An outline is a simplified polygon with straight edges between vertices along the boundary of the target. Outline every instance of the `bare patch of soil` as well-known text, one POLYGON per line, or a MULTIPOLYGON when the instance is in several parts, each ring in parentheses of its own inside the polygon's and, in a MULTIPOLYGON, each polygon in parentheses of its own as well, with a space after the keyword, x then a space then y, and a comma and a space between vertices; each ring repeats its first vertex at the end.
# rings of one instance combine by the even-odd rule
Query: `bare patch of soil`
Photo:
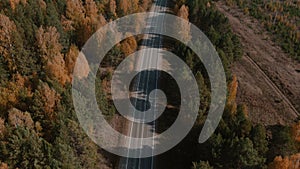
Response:
POLYGON ((300 110, 300 73, 296 70, 300 69, 300 63, 290 58, 280 47, 270 40, 271 38, 267 32, 257 20, 248 16, 244 15, 242 11, 234 7, 227 7, 221 0, 215 4, 219 11, 223 13, 228 18, 233 30, 240 38, 244 52, 244 56, 232 66, 232 70, 233 74, 237 75, 239 82, 238 97, 237 99, 238 103, 246 104, 249 108, 251 120, 255 123, 262 123, 266 125, 283 124, 288 124, 292 122, 296 119, 300 110))

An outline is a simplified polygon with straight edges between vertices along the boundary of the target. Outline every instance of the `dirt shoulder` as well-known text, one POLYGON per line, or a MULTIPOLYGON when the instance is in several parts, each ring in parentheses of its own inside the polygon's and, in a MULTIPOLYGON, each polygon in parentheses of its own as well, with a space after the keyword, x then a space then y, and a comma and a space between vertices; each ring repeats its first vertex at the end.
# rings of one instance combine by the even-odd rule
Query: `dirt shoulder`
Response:
POLYGON ((262 123, 266 125, 282 124, 286 124, 290 123, 297 118, 297 112, 300 112, 300 73, 296 70, 300 69, 300 63, 291 59, 280 47, 276 45, 270 40, 271 38, 258 21, 245 15, 238 8, 227 7, 221 0, 216 4, 219 11, 223 13, 228 18, 233 30, 240 38, 244 52, 244 56, 232 66, 232 73, 238 77, 239 82, 238 97, 237 99, 238 103, 245 103, 249 108, 251 120, 255 123, 262 123))

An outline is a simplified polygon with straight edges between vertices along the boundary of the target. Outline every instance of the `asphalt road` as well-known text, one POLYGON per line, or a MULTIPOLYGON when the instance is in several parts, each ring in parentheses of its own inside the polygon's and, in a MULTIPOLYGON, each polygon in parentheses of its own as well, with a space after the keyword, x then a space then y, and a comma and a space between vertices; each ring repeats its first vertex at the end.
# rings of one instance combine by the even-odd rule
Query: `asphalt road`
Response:
MULTIPOLYGON (((141 72, 133 82, 131 91, 135 95, 131 99, 132 104, 140 111, 145 111, 149 109, 149 95, 152 90, 158 88, 160 82, 159 79, 159 71, 151 70, 153 71, 145 71, 141 72)), ((120 169, 152 169, 156 168, 155 157, 153 156, 148 158, 130 158, 122 157, 119 162, 118 167, 120 169)), ((157 133, 155 133, 156 127, 156 121, 149 123, 136 123, 129 121, 128 127, 128 135, 131 137, 143 138, 147 137, 151 137, 157 133)), ((151 50, 145 51, 151 53, 143 53, 143 55, 152 56, 150 57, 140 57, 143 58, 135 61, 136 65, 135 66, 136 71, 138 71, 143 67, 147 67, 147 65, 156 64, 157 68, 161 65, 161 61, 158 57, 158 53, 156 53, 151 50)), ((162 37, 158 35, 146 34, 142 43, 139 49, 148 48, 162 48, 162 37)), ((163 13, 167 12, 167 0, 156 0, 152 6, 150 12, 163 13)), ((148 17, 147 23, 147 27, 150 28, 160 24, 161 20, 156 19, 156 13, 148 17)), ((155 148, 155 141, 149 144, 153 146, 146 147, 151 150, 153 155, 155 148)), ((133 145, 134 143, 130 142, 128 149, 128 155, 130 150, 129 149, 134 147, 138 147, 138 145, 133 145)), ((144 147, 140 147, 136 153, 140 157, 144 147)), ((155 107, 155 97, 154 100, 154 104, 151 105, 155 107)), ((138 144, 143 146, 143 143, 138 144)), ((152 114, 155 116, 155 113, 152 114)), ((154 95, 156 96, 156 92, 154 95)))

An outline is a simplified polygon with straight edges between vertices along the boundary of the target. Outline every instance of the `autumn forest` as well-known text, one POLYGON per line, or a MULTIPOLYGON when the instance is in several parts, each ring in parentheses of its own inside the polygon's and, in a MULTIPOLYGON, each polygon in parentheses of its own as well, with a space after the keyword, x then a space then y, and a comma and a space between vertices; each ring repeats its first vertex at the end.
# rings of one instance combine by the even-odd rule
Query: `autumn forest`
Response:
MULTIPOLYGON (((153 2, 149 0, 0 0, 0 157, 0 169, 33 169, 38 168, 89 169, 106 169, 117 168, 119 157, 106 152, 93 142, 85 133, 78 122, 72 101, 72 80, 75 63, 81 49, 90 36, 104 25, 123 16, 134 13, 149 11, 153 2)), ((239 85, 239 80, 231 68, 236 62, 243 57, 243 49, 240 38, 232 29, 229 20, 217 8, 214 0, 168 0, 168 6, 173 14, 189 21, 202 30, 212 42, 221 59, 226 72, 228 94, 225 110, 219 126, 206 143, 198 144, 197 139, 206 119, 210 101, 210 90, 209 79, 202 64, 191 49, 178 42, 168 43, 168 40, 164 40, 170 51, 178 55, 191 69, 201 89, 201 105, 196 123, 185 139, 173 149, 161 157, 169 162, 157 168, 194 169, 298 169, 300 158, 300 122, 296 118, 292 123, 271 125, 253 122, 249 117, 252 113, 246 104, 240 104, 237 100, 239 85)), ((288 3, 283 4, 259 1, 226 0, 227 6, 231 5, 241 9, 247 16, 257 18, 265 24, 266 30, 276 35, 272 39, 297 62, 299 58, 299 3, 292 5, 288 3), (264 13, 261 8, 255 8, 257 4, 263 5, 268 12, 264 13), (284 10, 289 10, 289 14, 285 15, 284 10), (278 21, 279 25, 271 24, 278 21), (277 10, 281 11, 275 16, 277 10)), ((103 64, 106 70, 97 74, 96 94, 98 103, 109 122, 117 126, 119 114, 113 105, 110 96, 109 84, 114 68, 123 58, 138 50, 142 38, 138 36, 132 36, 119 43, 107 54, 103 64)), ((76 76, 89 77, 89 67, 84 65, 76 76)), ((171 123, 174 117, 168 117, 160 124, 162 128, 167 124, 171 123)), ((89 62, 83 56, 81 62, 89 62)))

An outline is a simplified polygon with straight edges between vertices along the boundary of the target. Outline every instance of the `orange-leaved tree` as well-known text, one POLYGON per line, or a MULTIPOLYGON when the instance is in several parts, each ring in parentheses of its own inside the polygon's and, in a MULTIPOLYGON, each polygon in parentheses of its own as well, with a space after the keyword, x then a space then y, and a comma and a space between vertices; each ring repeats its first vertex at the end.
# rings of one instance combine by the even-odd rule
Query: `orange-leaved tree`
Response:
POLYGON ((10 71, 11 70, 15 70, 16 68, 15 57, 13 53, 12 52, 14 48, 14 39, 13 37, 17 30, 16 31, 16 26, 14 22, 7 17, 6 15, 0 14, 0 54, 4 59, 10 71))
POLYGON ((16 9, 17 5, 21 4, 20 3, 20 2, 24 5, 26 5, 27 1, 28 0, 9 0, 10 6, 13 11, 16 9))
POLYGON ((110 0, 108 6, 108 10, 111 16, 112 15, 114 17, 118 16, 117 15, 116 11, 117 9, 116 1, 114 0, 110 0))
POLYGON ((8 111, 8 121, 9 125, 16 127, 25 127, 31 129, 34 127, 34 123, 32 119, 30 114, 27 112, 23 112, 15 108, 13 108, 8 111))
POLYGON ((290 155, 292 156, 281 158, 283 157, 279 156, 275 157, 274 161, 273 162, 269 164, 268 169, 299 169, 300 167, 300 153, 294 155, 290 155))
POLYGON ((124 53, 126 57, 127 56, 133 53, 137 48, 137 44, 136 39, 132 36, 130 37, 125 39, 121 44, 121 49, 124 53))
MULTIPOLYGON (((179 29, 178 31, 181 36, 182 36, 185 41, 189 41, 191 37, 190 32, 190 25, 186 23, 182 23, 181 25, 177 25, 179 29)), ((189 21, 189 10, 188 6, 184 5, 182 5, 178 11, 177 14, 177 16, 188 21, 189 21)))
POLYGON ((48 84, 43 82, 41 82, 41 83, 38 87, 33 96, 34 104, 34 106, 38 107, 38 110, 36 110, 36 114, 37 114, 46 120, 51 121, 55 119, 56 118, 56 114, 55 111, 60 100, 60 95, 52 88, 50 88, 48 84))
POLYGON ((5 123, 4 119, 0 118, 0 139, 4 137, 6 130, 5 123))
POLYGON ((31 92, 30 86, 28 86, 28 78, 25 78, 19 74, 15 74, 9 82, 3 86, 0 87, 0 111, 4 111, 5 112, 9 109, 13 107, 18 105, 20 107, 23 105, 19 104, 20 98, 22 93, 22 97, 31 97, 32 93, 31 92))
POLYGON ((297 122, 297 123, 292 126, 292 135, 297 142, 300 142, 300 121, 297 122))
POLYGON ((5 163, 0 162, 0 169, 9 169, 8 165, 5 163))
POLYGON ((42 62, 43 64, 43 70, 49 78, 53 80, 57 80, 60 84, 65 85, 65 83, 70 82, 70 79, 67 72, 65 68, 65 62, 62 53, 61 54, 62 47, 59 41, 60 36, 55 27, 48 27, 45 29, 41 26, 36 33, 37 44, 42 62))
POLYGON ((86 58, 83 53, 80 53, 76 45, 71 45, 71 46, 68 53, 67 53, 65 58, 66 68, 68 72, 71 79, 72 79, 73 75, 78 78, 84 78, 88 77, 90 70, 87 59, 86 58), (74 70, 75 65, 76 61, 80 64, 77 65, 77 69, 75 73, 73 72, 74 70))
POLYGON ((236 96, 237 96, 238 82, 237 77, 234 75, 231 83, 229 84, 228 89, 227 105, 226 105, 229 111, 233 114, 235 114, 237 111, 236 96))

